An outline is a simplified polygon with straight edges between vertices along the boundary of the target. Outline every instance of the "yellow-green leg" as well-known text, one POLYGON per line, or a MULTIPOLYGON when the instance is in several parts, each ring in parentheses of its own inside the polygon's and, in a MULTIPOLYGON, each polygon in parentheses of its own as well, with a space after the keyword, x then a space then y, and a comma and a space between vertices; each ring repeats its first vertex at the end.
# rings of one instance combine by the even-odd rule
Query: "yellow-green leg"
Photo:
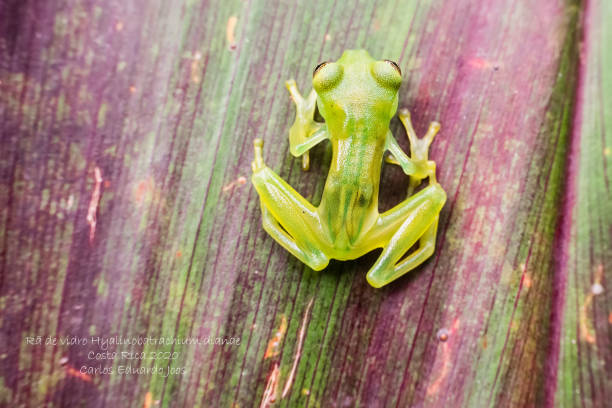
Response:
POLYGON ((315 208, 274 172, 264 164, 262 153, 263 141, 255 138, 254 145, 254 160, 252 164, 253 173, 252 181, 260 197, 263 227, 272 238, 301 261, 315 270, 323 270, 329 262, 329 258, 319 249, 322 245, 316 237, 323 237, 318 216, 315 208))
POLYGON ((368 282, 374 287, 381 287, 393 281, 418 266, 431 256, 434 252, 439 214, 446 200, 446 194, 439 184, 435 183, 427 187, 390 210, 381 215, 377 227, 370 232, 372 239, 386 243, 380 256, 367 275, 368 282), (418 248, 404 259, 401 259, 406 253, 418 240, 418 248))
POLYGON ((295 80, 286 81, 286 86, 296 106, 296 118, 289 132, 290 148, 291 154, 296 157, 302 156, 302 167, 305 171, 309 169, 309 149, 328 137, 326 129, 324 124, 314 121, 314 115, 316 107, 316 93, 313 89, 307 98, 303 98, 298 89, 295 80))
MULTIPOLYGON (((428 130, 423 138, 418 138, 412 124, 410 112, 406 109, 401 109, 399 113, 399 118, 406 130, 408 138, 410 143, 411 157, 412 160, 419 163, 428 163, 428 150, 435 136, 440 131, 440 124, 437 122, 430 123, 428 130)), ((421 182, 421 179, 412 177, 410 178, 408 195, 410 195, 421 182)), ((430 179, 430 183, 436 183, 434 166, 433 171, 429 170, 428 175, 430 179)))
POLYGON ((423 138, 418 138, 411 122, 410 112, 406 109, 402 109, 399 113, 399 118, 405 128, 410 144, 410 158, 406 157, 391 134, 388 138, 387 146, 393 155, 385 159, 389 163, 399 165, 406 169, 410 169, 411 171, 408 192, 409 197, 419 185, 423 179, 429 177, 430 184, 436 183, 435 163, 428 160, 428 150, 435 136, 440 131, 440 124, 437 122, 432 122, 429 127, 427 132, 423 138))

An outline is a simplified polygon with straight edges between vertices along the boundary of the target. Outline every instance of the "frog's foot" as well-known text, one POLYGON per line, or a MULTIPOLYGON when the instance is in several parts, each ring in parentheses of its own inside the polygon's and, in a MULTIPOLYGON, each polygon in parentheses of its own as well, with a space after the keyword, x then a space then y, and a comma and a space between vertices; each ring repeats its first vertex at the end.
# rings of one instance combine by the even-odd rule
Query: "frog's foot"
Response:
POLYGON ((259 138, 255 138, 253 143, 254 145, 254 160, 251 164, 252 169, 255 174, 260 171, 266 167, 265 163, 263 159, 263 152, 262 154, 263 146, 263 140, 259 138))
POLYGON ((286 86, 296 106, 296 117, 289 134, 291 154, 296 157, 302 156, 302 167, 305 171, 309 169, 309 149, 322 140, 328 137, 326 134, 321 134, 323 124, 314 121, 314 117, 316 106, 316 101, 317 95, 313 89, 306 99, 301 95, 297 87, 296 81, 292 79, 286 82, 286 86), (318 137, 314 137, 316 133, 318 137))
POLYGON ((446 201, 446 194, 438 183, 427 187, 390 210, 380 215, 376 228, 371 231, 371 240, 387 242, 380 256, 367 275, 368 282, 374 287, 379 288, 393 281, 421 264, 434 253, 438 221, 440 211, 446 201), (418 248, 405 257, 403 256, 418 242, 418 248))
POLYGON ((329 258, 321 248, 320 239, 324 234, 316 208, 305 199, 274 172, 264 165, 256 170, 257 164, 258 149, 256 145, 256 158, 253 164, 254 173, 252 177, 253 184, 260 198, 263 226, 270 236, 291 253, 314 270, 320 270, 326 267, 329 262, 329 258))
MULTIPOLYGON (((410 112, 406 109, 401 109, 399 113, 399 117, 406 130, 410 144, 411 154, 411 159, 419 166, 425 169, 425 175, 430 178, 430 183, 436 183, 435 163, 428 160, 428 150, 434 138, 440 129, 440 124, 437 122, 430 123, 428 130, 423 138, 418 138, 412 124, 410 112)), ((411 176, 409 187, 409 196, 420 183, 421 180, 411 176)))
POLYGON ((428 150, 434 138, 440 129, 440 124, 437 122, 430 123, 428 130, 423 138, 418 138, 412 124, 410 112, 406 109, 401 109, 399 113, 399 117, 406 130, 410 144, 411 152, 411 160, 418 162, 428 162, 428 150))

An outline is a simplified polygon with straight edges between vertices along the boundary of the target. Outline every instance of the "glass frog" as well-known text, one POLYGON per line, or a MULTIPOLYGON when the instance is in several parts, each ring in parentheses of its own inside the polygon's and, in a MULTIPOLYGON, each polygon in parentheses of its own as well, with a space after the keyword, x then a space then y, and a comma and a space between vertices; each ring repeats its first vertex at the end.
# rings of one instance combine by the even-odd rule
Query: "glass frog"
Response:
POLYGON ((398 93, 402 78, 399 66, 390 60, 375 60, 364 50, 348 50, 335 62, 325 62, 315 68, 313 76, 313 91, 305 98, 301 96, 293 79, 285 83, 297 108, 295 121, 289 132, 290 151, 293 156, 302 158, 302 168, 308 170, 310 149, 327 138, 332 146, 332 159, 319 206, 315 207, 265 164, 263 158, 263 140, 255 138, 252 182, 260 198, 263 227, 274 240, 305 264, 317 271, 325 268, 331 258, 342 260, 355 259, 377 248, 382 248, 382 253, 367 274, 367 281, 374 287, 379 288, 395 280, 424 262, 434 251, 439 214, 446 200, 446 193, 436 179, 436 163, 428 159, 428 148, 441 125, 433 121, 424 138, 418 138, 412 126, 409 111, 401 109, 398 116, 406 130, 410 143, 411 157, 405 154, 389 129, 390 121, 397 111, 398 93), (379 185, 383 160, 401 166, 404 173, 410 177, 408 198, 383 214, 378 211, 379 185), (426 187, 413 194, 414 189, 426 178, 430 180, 426 187), (315 121, 315 108, 317 108, 325 123, 315 121), (386 150, 391 154, 384 158, 386 150), (408 252, 416 244, 416 250, 408 252))

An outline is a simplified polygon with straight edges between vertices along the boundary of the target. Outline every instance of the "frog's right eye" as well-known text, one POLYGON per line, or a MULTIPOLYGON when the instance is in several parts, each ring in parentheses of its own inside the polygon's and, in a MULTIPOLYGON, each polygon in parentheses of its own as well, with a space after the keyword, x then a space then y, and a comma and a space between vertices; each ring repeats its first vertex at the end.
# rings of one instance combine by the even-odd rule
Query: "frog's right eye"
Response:
POLYGON ((343 73, 343 69, 341 65, 337 63, 331 63, 325 62, 318 65, 315 69, 313 75, 313 87, 318 91, 323 91, 332 88, 341 78, 343 73))

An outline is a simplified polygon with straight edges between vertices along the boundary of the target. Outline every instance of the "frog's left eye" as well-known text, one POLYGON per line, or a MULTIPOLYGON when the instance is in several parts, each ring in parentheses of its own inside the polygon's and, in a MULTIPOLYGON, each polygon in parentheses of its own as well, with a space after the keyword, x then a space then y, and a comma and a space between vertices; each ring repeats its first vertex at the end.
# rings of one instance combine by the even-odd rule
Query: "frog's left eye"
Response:
POLYGON ((401 70, 397 63, 393 61, 389 60, 383 60, 386 62, 392 65, 395 70, 401 75, 401 70))
POLYGON ((394 89, 398 89, 401 83, 402 78, 401 75, 401 71, 398 65, 394 62, 387 60, 382 61, 378 61, 372 64, 371 69, 372 76, 382 85, 394 89))

